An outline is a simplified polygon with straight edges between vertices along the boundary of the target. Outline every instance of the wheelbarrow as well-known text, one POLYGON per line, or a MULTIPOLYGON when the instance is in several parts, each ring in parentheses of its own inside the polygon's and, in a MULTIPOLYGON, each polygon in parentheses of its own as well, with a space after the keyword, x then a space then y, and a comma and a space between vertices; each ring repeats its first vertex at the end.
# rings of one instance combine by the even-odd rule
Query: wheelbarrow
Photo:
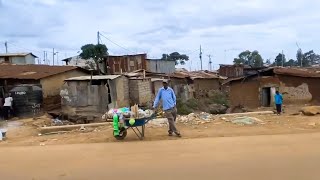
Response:
POLYGON ((114 117, 113 123, 114 129, 113 133, 114 137, 118 140, 124 140, 127 135, 127 131, 128 129, 132 129, 133 131, 140 140, 142 140, 144 139, 145 131, 145 126, 149 121, 154 119, 156 116, 156 114, 155 113, 150 116, 142 118, 134 119, 130 119, 132 120, 125 118, 124 120, 124 124, 119 123, 119 119, 114 117))

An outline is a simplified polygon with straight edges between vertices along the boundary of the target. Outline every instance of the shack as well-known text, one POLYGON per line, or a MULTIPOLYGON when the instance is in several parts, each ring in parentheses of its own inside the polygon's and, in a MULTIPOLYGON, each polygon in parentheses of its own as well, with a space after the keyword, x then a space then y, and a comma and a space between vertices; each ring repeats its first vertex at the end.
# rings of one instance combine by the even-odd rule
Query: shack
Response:
MULTIPOLYGON (((62 107, 61 106, 60 89, 63 84, 65 79, 73 77, 81 76, 90 74, 90 72, 86 70, 79 67, 69 66, 60 66, 38 65, 18 65, 9 64, 5 65, 0 65, 0 95, 10 92, 12 90, 14 91, 24 89, 28 89, 26 85, 30 85, 31 89, 37 87, 41 88, 43 99, 41 106, 41 108, 47 111, 62 107), (26 87, 14 89, 22 85, 26 87)), ((23 94, 31 91, 30 89, 26 91, 19 91, 23 94)))
POLYGON ((106 112, 110 108, 129 107, 129 93, 128 78, 122 75, 101 75, 99 76, 83 76, 66 79, 64 84, 61 90, 60 95, 62 99, 62 109, 63 113, 73 116, 96 116, 106 112))
POLYGON ((299 104, 312 103, 316 104, 320 103, 320 72, 310 68, 292 68, 272 67, 256 71, 257 73, 246 76, 230 79, 222 85, 230 85, 230 102, 231 106, 239 106, 239 105, 250 108, 265 107, 269 107, 273 106, 274 102, 274 95, 276 90, 279 90, 283 95, 285 105, 286 104, 299 104))

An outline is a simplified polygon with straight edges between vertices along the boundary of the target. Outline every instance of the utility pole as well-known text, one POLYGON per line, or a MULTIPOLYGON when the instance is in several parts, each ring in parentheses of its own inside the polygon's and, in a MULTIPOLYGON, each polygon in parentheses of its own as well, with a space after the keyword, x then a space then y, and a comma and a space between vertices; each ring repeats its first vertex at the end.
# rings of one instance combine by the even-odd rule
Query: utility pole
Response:
POLYGON ((44 51, 43 57, 43 61, 45 65, 46 63, 46 51, 44 51))
POLYGON ((209 71, 212 71, 212 66, 211 55, 208 55, 209 59, 209 71))
POLYGON ((99 45, 100 43, 100 32, 98 30, 97 35, 97 41, 99 45))
POLYGON ((56 52, 57 58, 57 65, 59 65, 59 55, 58 57, 59 52, 56 52))
POLYGON ((298 44, 298 42, 296 42, 296 46, 297 46, 299 51, 300 51, 302 56, 300 60, 301 62, 300 61, 301 65, 300 67, 303 67, 303 55, 302 50, 298 44))
POLYGON ((284 58, 283 49, 282 52, 282 67, 284 67, 284 58))
POLYGON ((8 53, 8 49, 7 42, 6 40, 5 45, 6 53, 8 53))
POLYGON ((202 63, 202 53, 201 44, 200 47, 200 52, 199 56, 201 65, 201 70, 203 70, 202 63))
POLYGON ((53 65, 54 67, 54 60, 55 52, 54 51, 55 51, 53 47, 53 65))

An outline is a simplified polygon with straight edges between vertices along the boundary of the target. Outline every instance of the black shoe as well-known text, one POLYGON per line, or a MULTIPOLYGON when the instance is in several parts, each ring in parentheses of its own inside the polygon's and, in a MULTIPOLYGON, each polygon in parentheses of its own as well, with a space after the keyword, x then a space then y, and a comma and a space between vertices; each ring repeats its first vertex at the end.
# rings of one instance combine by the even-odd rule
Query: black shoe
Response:
POLYGON ((176 136, 181 137, 181 136, 180 132, 175 132, 176 136))
POLYGON ((172 133, 168 133, 168 136, 173 136, 173 134, 172 133))

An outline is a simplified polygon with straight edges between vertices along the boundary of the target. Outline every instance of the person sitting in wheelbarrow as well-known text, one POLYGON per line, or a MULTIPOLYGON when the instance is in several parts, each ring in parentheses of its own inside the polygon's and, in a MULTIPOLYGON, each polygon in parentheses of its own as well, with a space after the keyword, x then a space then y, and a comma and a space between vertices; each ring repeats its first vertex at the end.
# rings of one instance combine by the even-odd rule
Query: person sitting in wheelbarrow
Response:
POLYGON ((164 80, 163 83, 163 87, 159 89, 159 90, 155 99, 154 103, 153 108, 157 108, 160 101, 161 100, 162 100, 162 104, 165 115, 168 120, 169 126, 169 131, 168 129, 169 136, 172 136, 174 132, 178 137, 181 137, 181 135, 177 128, 175 123, 177 115, 176 102, 176 96, 173 90, 173 89, 168 86, 168 80, 164 80))

